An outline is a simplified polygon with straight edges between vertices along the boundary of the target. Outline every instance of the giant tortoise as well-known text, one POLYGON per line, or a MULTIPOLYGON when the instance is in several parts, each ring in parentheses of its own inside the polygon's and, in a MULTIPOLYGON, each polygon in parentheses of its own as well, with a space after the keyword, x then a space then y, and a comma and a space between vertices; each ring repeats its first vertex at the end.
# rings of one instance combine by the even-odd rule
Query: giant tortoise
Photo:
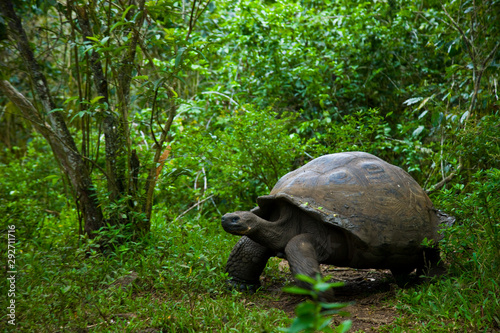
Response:
MULTIPOLYGON (((399 167, 392 165, 373 155, 362 152, 346 152, 322 156, 287 174, 279 180, 270 193, 257 199, 258 206, 250 211, 241 211, 225 214, 222 218, 222 226, 226 232, 243 236, 234 247, 227 262, 226 269, 233 287, 254 289, 260 285, 259 278, 269 258, 275 256, 287 258, 293 275, 302 274, 314 277, 320 273, 320 263, 344 267, 390 269, 397 281, 416 269, 421 272, 427 267, 439 264, 439 251, 436 246, 426 248, 422 242, 427 239, 427 244, 437 244, 441 220, 450 219, 436 210, 426 193, 410 175, 399 167)), ((308 287, 304 283, 297 281, 300 286, 308 287)))

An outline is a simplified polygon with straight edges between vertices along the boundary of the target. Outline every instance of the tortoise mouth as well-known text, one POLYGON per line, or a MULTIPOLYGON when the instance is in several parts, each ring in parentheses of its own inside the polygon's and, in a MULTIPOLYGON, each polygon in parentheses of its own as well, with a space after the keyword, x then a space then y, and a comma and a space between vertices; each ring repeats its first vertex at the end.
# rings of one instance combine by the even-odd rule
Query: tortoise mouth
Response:
POLYGON ((251 228, 241 221, 240 217, 235 215, 225 214, 221 219, 221 224, 224 230, 229 233, 237 235, 245 235, 249 232, 251 228))

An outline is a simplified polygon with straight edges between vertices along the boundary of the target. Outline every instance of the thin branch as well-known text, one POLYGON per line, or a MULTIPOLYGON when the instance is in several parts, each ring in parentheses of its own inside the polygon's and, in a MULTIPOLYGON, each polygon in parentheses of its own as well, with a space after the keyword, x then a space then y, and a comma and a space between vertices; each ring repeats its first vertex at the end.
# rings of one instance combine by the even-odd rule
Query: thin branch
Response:
POLYGON ((496 52, 500 46, 500 42, 498 42, 493 49, 488 55, 485 59, 483 63, 482 62, 482 67, 485 68, 486 68, 487 63, 491 60, 496 53, 496 52))
POLYGON ((194 24, 193 19, 194 21, 195 11, 194 13, 197 0, 191 0, 193 1, 192 4, 191 12, 189 22, 189 27, 188 32, 186 36, 186 41, 188 40, 192 31, 194 24))
POLYGON ((447 11, 445 6, 443 4, 442 7, 445 14, 449 19, 452 23, 453 27, 457 30, 458 30, 465 42, 468 52, 471 57, 474 66, 475 66, 474 62, 475 56, 472 43, 467 37, 463 30, 461 28, 458 24, 451 16, 447 11))
POLYGON ((193 209, 197 207, 206 201, 212 198, 215 195, 210 195, 210 196, 198 202, 185 211, 175 218, 176 221, 193 209))
MULTIPOLYGON (((151 116, 150 120, 150 124, 149 124, 151 135, 155 142, 156 146, 157 147, 161 147, 155 136, 153 128, 153 121, 155 113, 156 107, 156 103, 159 87, 160 89, 161 85, 158 85, 154 92, 152 108, 151 116)), ((163 129, 162 127, 162 131, 163 133, 163 129)))
POLYGON ((243 110, 247 112, 247 110, 233 99, 229 96, 225 94, 215 91, 206 91, 201 93, 206 95, 209 94, 216 94, 222 96, 226 98, 232 103, 236 105, 241 107, 243 110))
POLYGON ((193 2, 190 16, 189 27, 188 32, 186 36, 186 41, 188 40, 198 19, 200 18, 202 14, 206 9, 208 5, 210 2, 210 0, 208 0, 201 10, 199 5, 195 12, 195 8, 197 1, 193 0, 193 2))
POLYGON ((457 168, 457 170, 453 172, 445 178, 436 184, 431 187, 430 189, 424 191, 428 194, 432 193, 439 190, 452 180, 455 176, 459 174, 461 167, 461 165, 460 164, 457 168))

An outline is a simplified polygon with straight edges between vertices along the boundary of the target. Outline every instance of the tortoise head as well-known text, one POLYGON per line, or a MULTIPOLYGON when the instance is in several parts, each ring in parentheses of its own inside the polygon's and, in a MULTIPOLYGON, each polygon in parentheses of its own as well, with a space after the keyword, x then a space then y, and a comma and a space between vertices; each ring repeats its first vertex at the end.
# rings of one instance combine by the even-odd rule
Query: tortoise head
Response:
POLYGON ((236 235, 247 235, 253 228, 257 226, 262 219, 253 213, 248 211, 238 211, 240 212, 228 213, 222 217, 221 222, 223 229, 227 232, 236 235))

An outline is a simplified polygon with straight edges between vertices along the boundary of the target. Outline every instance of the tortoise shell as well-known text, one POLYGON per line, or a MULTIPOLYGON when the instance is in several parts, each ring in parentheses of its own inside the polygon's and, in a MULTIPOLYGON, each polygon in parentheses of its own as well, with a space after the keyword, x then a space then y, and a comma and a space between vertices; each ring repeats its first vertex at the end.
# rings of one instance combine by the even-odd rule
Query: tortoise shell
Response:
POLYGON ((439 240, 438 227, 440 222, 432 203, 426 193, 410 175, 399 167, 392 165, 373 155, 362 152, 346 152, 322 156, 287 174, 279 180, 270 193, 257 199, 259 207, 256 211, 257 215, 266 216, 276 205, 276 201, 285 201, 297 207, 315 219, 342 229, 359 242, 358 246, 364 246, 367 251, 384 252, 412 253, 419 249, 424 238, 435 241, 439 240))

